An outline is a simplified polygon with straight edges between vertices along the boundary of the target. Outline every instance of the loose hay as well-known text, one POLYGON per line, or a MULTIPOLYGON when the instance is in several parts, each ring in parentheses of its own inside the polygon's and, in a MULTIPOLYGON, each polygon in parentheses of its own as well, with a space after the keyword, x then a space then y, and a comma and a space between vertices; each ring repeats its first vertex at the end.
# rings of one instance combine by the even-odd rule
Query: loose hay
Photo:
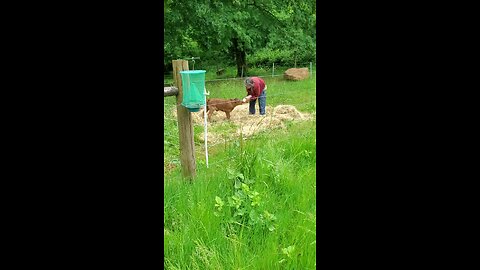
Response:
MULTIPOLYGON (((208 130, 207 138, 207 142, 211 143, 220 141, 222 139, 217 135, 209 131, 208 130)), ((205 136, 204 132, 201 132, 199 135, 199 140, 200 142, 204 142, 205 140, 205 136)))
POLYGON ((243 123, 237 131, 237 134, 242 134, 242 136, 248 137, 258 132, 264 131, 264 130, 268 129, 281 128, 285 128, 285 126, 283 122, 279 119, 274 117, 264 116, 251 116, 251 117, 250 121, 243 123))
MULTIPOLYGON (((274 108, 270 106, 266 106, 266 116, 260 116, 258 110, 258 104, 256 104, 256 115, 249 115, 249 103, 236 106, 230 114, 230 122, 237 126, 236 135, 242 134, 243 137, 249 137, 257 133, 267 130, 279 128, 285 128, 284 121, 304 121, 313 117, 306 113, 301 113, 293 105, 279 105, 274 108)), ((217 111, 212 114, 211 120, 207 122, 209 127, 212 125, 217 125, 229 120, 226 117, 225 113, 221 111, 217 111)), ((192 120, 193 124, 204 125, 203 108, 198 112, 191 113, 192 120)), ((209 131, 208 132, 208 143, 215 143, 223 141, 222 137, 209 131)), ((198 137, 201 142, 204 142, 204 133, 202 132, 198 137)), ((176 117, 176 108, 174 108, 172 112, 173 116, 176 117)))
POLYGON ((310 118, 307 114, 303 114, 297 110, 294 106, 290 105, 279 105, 274 108, 273 112, 276 117, 281 119, 290 120, 306 120, 310 118))

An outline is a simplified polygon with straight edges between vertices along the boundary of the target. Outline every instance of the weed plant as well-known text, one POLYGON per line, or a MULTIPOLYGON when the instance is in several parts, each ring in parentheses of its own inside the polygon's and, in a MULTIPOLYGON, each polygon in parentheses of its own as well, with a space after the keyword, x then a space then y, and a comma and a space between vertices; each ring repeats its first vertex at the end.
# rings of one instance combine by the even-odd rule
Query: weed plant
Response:
MULTIPOLYGON (((203 145, 196 140, 197 154, 197 177, 193 182, 184 181, 181 177, 178 144, 178 131, 175 120, 166 120, 164 126, 165 155, 163 160, 168 164, 179 165, 174 168, 166 170, 164 184, 164 269, 315 269, 316 265, 316 146, 316 126, 314 120, 289 123, 288 128, 260 133, 246 140, 231 136, 225 143, 209 148, 209 168, 206 168, 202 150, 203 145)), ((279 78, 267 79, 268 88, 267 105, 274 106, 281 104, 293 105, 303 112, 314 113, 316 108, 315 103, 315 78, 292 83, 279 78)), ((243 97, 245 91, 241 81, 221 81, 205 85, 212 96, 226 98, 243 97)), ((216 131, 228 136, 236 127, 230 123, 218 124, 216 131)), ((165 101, 165 118, 174 118, 170 113, 175 103, 175 97, 167 97, 165 101)), ((196 126, 195 132, 204 131, 200 126, 196 126)))

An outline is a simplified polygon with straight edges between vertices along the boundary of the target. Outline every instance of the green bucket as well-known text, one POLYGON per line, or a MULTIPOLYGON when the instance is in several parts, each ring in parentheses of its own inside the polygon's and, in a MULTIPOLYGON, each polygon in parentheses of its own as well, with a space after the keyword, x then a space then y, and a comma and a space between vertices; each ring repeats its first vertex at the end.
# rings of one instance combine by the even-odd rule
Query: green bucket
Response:
POLYGON ((191 71, 180 71, 181 76, 182 80, 183 98, 181 105, 185 107, 192 112, 198 112, 201 107, 205 105, 204 91, 205 87, 205 70, 195 70, 191 71))

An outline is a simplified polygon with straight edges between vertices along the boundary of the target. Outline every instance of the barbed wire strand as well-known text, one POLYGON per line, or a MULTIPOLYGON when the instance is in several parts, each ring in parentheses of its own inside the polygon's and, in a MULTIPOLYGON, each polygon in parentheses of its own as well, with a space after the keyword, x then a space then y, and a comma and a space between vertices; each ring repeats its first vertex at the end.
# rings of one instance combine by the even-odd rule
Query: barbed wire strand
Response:
MULTIPOLYGON (((270 65, 252 66, 248 69, 258 69, 263 70, 267 72, 273 71, 275 75, 275 71, 282 73, 291 68, 307 68, 312 71, 316 71, 317 63, 318 62, 306 62, 304 63, 298 63, 297 62, 296 67, 291 67, 291 65, 283 65, 279 64, 275 65, 270 65)), ((222 74, 218 75, 218 71, 225 70, 224 74, 226 72, 225 68, 220 68, 222 69, 218 69, 215 71, 210 71, 217 74, 217 76, 221 76, 222 74)), ((166 75, 170 75, 174 72, 172 70, 162 74, 166 75)), ((195 70, 202 70, 202 68, 198 68, 195 70)), ((236 72, 235 69, 232 71, 236 72)), ((255 76, 257 75, 253 75, 251 76, 255 76)), ((273 75, 269 75, 267 76, 271 76, 273 75)))
MULTIPOLYGON (((224 98, 217 98, 220 99, 224 99, 227 101, 223 102, 215 102, 215 104, 222 104, 238 102, 238 101, 228 99, 224 98)), ((283 94, 278 94, 268 95, 267 98, 273 98, 279 96, 287 95, 289 93, 281 93, 283 94)), ((175 107, 182 106, 184 105, 178 104, 168 104, 164 103, 164 106, 170 106, 175 107)), ((306 91, 315 90, 316 92, 316 88, 312 88, 314 89, 299 90, 302 91, 306 91)), ((247 104, 250 102, 246 102, 243 104, 247 104)), ((295 103, 298 104, 303 104, 301 103, 295 103)), ((203 105, 202 106, 203 108, 203 105)))
MULTIPOLYGON (((225 99, 226 101, 223 103, 229 103, 236 102, 235 100, 231 100, 229 99, 235 99, 233 98, 215 98, 218 99, 225 99), (229 102, 227 100, 230 100, 229 102)), ((272 97, 280 96, 288 94, 289 93, 280 93, 282 94, 275 93, 277 94, 273 94, 273 96, 270 94, 266 97, 272 97)), ((308 91, 315 90, 316 92, 316 86, 315 88, 305 89, 297 89, 297 91, 308 91)), ((164 105, 171 106, 181 106, 181 104, 170 104, 164 103, 164 105)), ((221 88, 219 92, 221 92, 226 91, 222 89, 221 88)), ((219 103, 215 102, 218 104, 223 104, 221 103, 219 103)), ((272 91, 276 91, 274 90, 269 90, 272 91)), ((267 90, 265 91, 268 91, 268 87, 267 90)), ((166 98, 165 96, 164 98, 166 98)), ((208 97, 207 99, 209 99, 208 97)))
MULTIPOLYGON (((210 82, 222 81, 226 81, 230 80, 232 81, 245 80, 246 76, 242 77, 232 77, 228 78, 216 79, 205 80, 205 83, 210 82)), ((284 76, 283 72, 282 74, 274 75, 267 75, 257 76, 253 75, 248 77, 251 77, 253 76, 263 78, 268 78, 275 77, 284 76)), ((173 82, 166 82, 164 79, 164 85, 167 84, 173 85, 173 82)), ((313 73, 316 73, 316 70, 311 72, 313 76, 313 73)), ((309 73, 310 75, 310 72, 309 73)))
MULTIPOLYGON (((202 105, 202 107, 198 113, 199 117, 202 117, 203 120, 203 115, 202 115, 204 111, 204 107, 202 105)), ((164 119, 165 119, 173 121, 178 121, 178 119, 174 118, 165 117, 164 115, 164 119)), ((295 103, 296 105, 309 104, 312 102, 302 102, 300 103, 295 103)), ((203 122, 202 124, 196 123, 194 121, 194 124, 199 126, 203 126, 203 122)), ((212 114, 212 115, 217 114, 217 111, 214 111, 212 114)), ((170 108, 173 108, 179 105, 171 105, 172 107, 170 108)), ((207 123, 211 123, 213 122, 209 122, 207 123)), ((220 104, 219 102, 218 104, 220 104)), ((314 104, 316 104, 315 102, 314 104)), ((272 108, 271 106, 270 108, 272 108)), ((301 111, 300 113, 302 113, 301 111)), ((270 113, 269 115, 271 115, 270 113)))

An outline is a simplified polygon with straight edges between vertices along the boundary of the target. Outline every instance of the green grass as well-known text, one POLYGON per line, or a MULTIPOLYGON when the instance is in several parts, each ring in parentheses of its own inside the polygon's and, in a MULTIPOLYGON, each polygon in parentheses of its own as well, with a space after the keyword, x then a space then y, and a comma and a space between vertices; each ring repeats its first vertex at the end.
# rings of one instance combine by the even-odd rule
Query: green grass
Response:
MULTIPOLYGON (((196 140, 197 154, 197 178, 192 182, 184 181, 181 177, 179 162, 178 130, 170 112, 175 102, 175 97, 167 97, 165 101, 165 163, 178 165, 166 171, 164 186, 164 249, 165 269, 315 269, 316 265, 316 133, 315 120, 288 123, 287 128, 260 133, 246 140, 230 136, 230 140, 222 144, 209 148, 209 169, 205 165, 203 144, 196 140)), ((267 105, 290 104, 303 112, 314 113, 316 108, 315 101, 315 78, 293 82, 277 78, 265 78, 268 86, 267 105)), ((212 97, 232 98, 245 96, 245 91, 242 80, 208 82, 206 86, 212 97)), ((221 123, 208 130, 227 135, 237 127, 230 123, 221 123)), ((193 128, 196 134, 203 131, 203 127, 199 124, 193 128)))

